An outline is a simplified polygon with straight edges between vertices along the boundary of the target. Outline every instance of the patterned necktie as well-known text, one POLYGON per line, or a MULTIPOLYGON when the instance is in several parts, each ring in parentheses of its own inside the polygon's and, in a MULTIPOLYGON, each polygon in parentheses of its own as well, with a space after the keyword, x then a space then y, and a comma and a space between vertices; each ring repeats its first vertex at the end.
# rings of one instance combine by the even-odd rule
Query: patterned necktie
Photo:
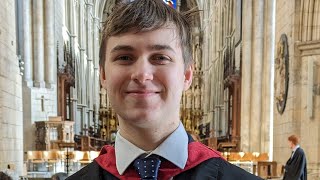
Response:
POLYGON ((157 155, 152 155, 145 158, 138 158, 134 161, 133 165, 138 173, 142 180, 157 180, 158 172, 160 165, 161 161, 157 155))

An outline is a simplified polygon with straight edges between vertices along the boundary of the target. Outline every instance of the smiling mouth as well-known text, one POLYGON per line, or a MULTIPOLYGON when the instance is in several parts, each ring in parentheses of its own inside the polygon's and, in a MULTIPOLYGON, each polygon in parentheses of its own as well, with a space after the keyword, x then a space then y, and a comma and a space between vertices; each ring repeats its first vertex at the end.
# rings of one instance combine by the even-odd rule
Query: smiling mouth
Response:
POLYGON ((140 97, 146 97, 160 94, 160 91, 156 91, 140 90, 135 90, 131 91, 127 91, 126 94, 133 96, 140 97))

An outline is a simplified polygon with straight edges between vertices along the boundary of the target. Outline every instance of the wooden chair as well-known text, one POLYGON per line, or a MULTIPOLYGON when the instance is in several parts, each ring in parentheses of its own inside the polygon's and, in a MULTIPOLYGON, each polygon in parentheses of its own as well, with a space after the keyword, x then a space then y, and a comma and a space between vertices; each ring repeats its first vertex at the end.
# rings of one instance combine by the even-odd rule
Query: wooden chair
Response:
POLYGON ((53 167, 53 172, 56 172, 56 164, 59 162, 60 158, 59 152, 55 150, 51 151, 45 151, 43 152, 44 156, 44 158, 48 166, 48 172, 50 168, 52 165, 53 167))
POLYGON ((40 164, 45 163, 45 161, 43 157, 43 152, 41 151, 28 151, 27 156, 28 162, 32 163, 32 168, 34 172, 35 170, 35 165, 39 165, 40 164))
POLYGON ((245 153, 243 157, 240 159, 243 161, 254 161, 255 159, 255 158, 252 153, 248 152, 246 153, 245 153))
POLYGON ((257 158, 258 161, 268 161, 269 159, 268 153, 261 153, 257 158))
POLYGON ((232 161, 240 161, 241 160, 241 156, 237 153, 235 152, 231 152, 229 156, 229 160, 232 161))

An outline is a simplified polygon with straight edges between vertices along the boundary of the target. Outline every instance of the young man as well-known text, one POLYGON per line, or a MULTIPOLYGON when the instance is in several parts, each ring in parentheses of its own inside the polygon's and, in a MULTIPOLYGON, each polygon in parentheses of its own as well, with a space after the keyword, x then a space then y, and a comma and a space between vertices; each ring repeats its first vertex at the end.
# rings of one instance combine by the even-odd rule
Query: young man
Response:
POLYGON ((299 141, 298 137, 294 135, 292 135, 288 137, 288 140, 289 146, 292 151, 291 155, 287 162, 285 166, 285 169, 284 180, 306 180, 307 178, 307 173, 306 158, 303 150, 298 143, 299 141))
POLYGON ((180 101, 183 92, 189 88, 192 82, 191 35, 190 22, 187 15, 179 13, 167 5, 161 0, 136 0, 130 3, 118 6, 109 17, 104 27, 103 36, 100 53, 101 84, 106 89, 112 106, 118 115, 119 127, 114 148, 110 146, 105 146, 98 157, 90 164, 69 178, 70 180, 83 179, 101 180, 106 179, 159 179, 163 180, 172 179, 178 180, 182 179, 195 180, 211 179, 223 180, 240 179, 247 180, 259 178, 237 167, 230 164, 220 157, 220 153, 210 149, 198 142, 194 142, 191 136, 187 134, 179 118, 180 101))

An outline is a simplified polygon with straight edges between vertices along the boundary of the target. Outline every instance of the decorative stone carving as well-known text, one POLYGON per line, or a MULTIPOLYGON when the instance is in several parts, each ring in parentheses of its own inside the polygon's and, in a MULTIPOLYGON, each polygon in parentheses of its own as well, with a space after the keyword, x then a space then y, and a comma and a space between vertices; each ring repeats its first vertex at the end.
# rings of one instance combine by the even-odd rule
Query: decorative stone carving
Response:
POLYGON ((112 131, 116 131, 117 127, 116 129, 116 121, 113 117, 109 120, 110 130, 112 131))
POLYGON ((278 43, 277 44, 277 55, 275 59, 275 83, 274 81, 275 89, 275 100, 277 109, 280 114, 284 112, 286 104, 288 90, 289 76, 289 55, 287 37, 285 34, 282 34, 278 43))
POLYGON ((185 124, 185 128, 187 131, 191 131, 192 129, 192 123, 190 115, 190 112, 189 112, 186 119, 185 124))
POLYGON ((195 60, 196 70, 201 70, 202 63, 201 58, 202 60, 202 51, 201 46, 200 44, 196 44, 195 47, 195 60))
POLYGON ((187 90, 186 93, 186 108, 191 109, 192 107, 192 91, 191 90, 187 90))
POLYGON ((194 100, 195 104, 194 102, 195 106, 195 109, 200 109, 201 107, 201 91, 199 87, 197 86, 194 93, 194 100))
POLYGON ((49 118, 49 121, 41 121, 35 122, 36 132, 35 130, 36 136, 36 150, 47 150, 60 149, 58 144, 65 143, 73 143, 74 137, 73 130, 74 122, 72 121, 62 121, 62 120, 61 116, 60 118, 49 118))

